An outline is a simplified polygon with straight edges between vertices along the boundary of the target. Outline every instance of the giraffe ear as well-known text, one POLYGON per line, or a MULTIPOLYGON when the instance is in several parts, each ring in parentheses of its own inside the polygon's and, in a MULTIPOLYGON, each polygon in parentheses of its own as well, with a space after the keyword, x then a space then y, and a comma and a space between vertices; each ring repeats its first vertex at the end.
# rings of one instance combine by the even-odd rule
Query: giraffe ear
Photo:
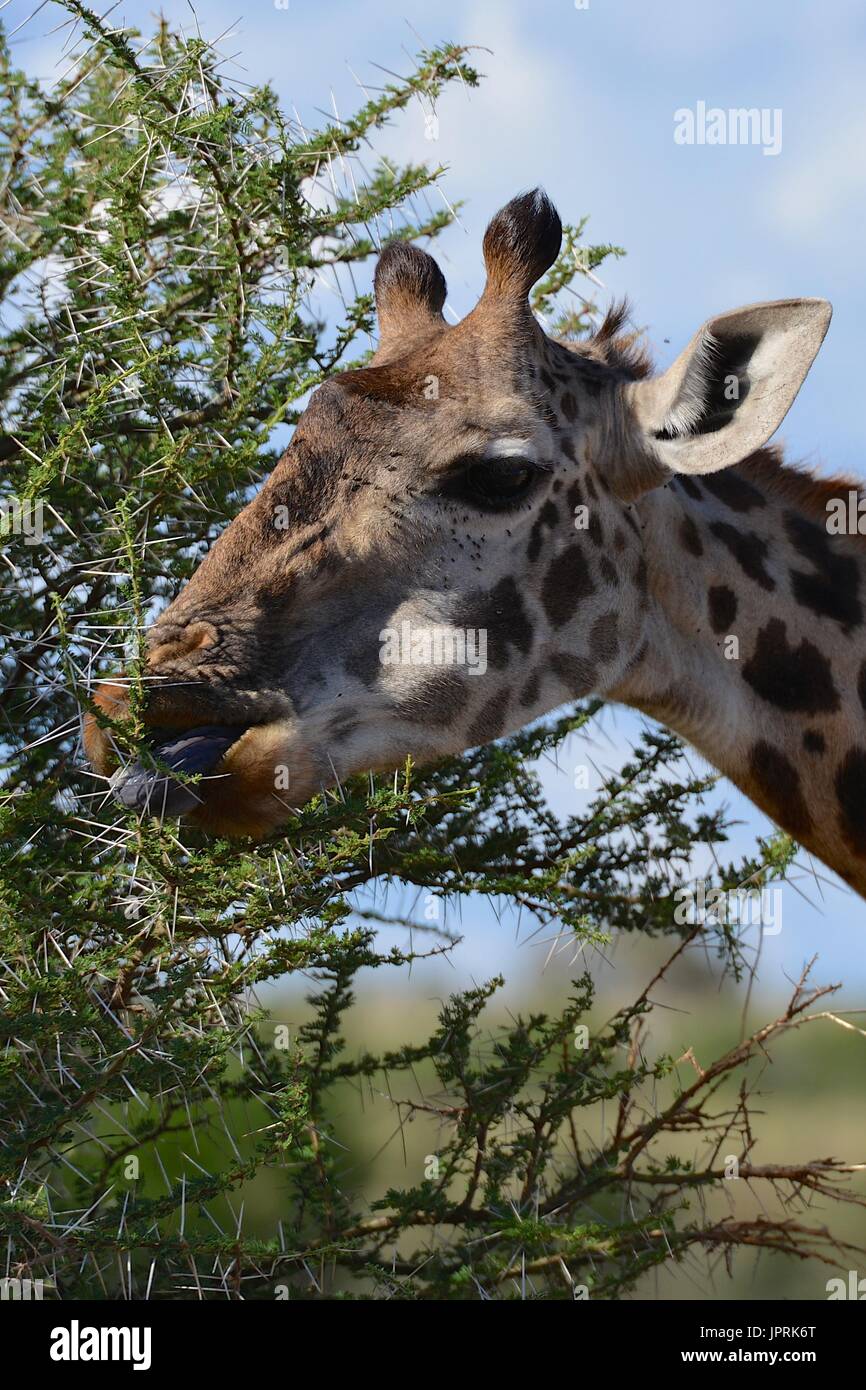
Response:
POLYGON ((525 299, 531 288, 554 263, 559 253, 562 239, 562 226, 556 209, 541 189, 537 188, 512 200, 493 217, 486 231, 483 242, 483 251, 487 273, 486 295, 525 299))
POLYGON ((396 241, 387 246, 380 255, 374 277, 374 286, 381 348, 389 349, 396 343, 409 340, 425 328, 443 324, 442 310, 447 294, 446 281, 435 260, 421 249, 407 242, 396 241))
POLYGON ((632 384, 625 391, 641 436, 643 454, 655 468, 647 471, 656 475, 647 485, 660 481, 665 473, 704 474, 735 465, 767 442, 787 413, 826 334, 832 312, 831 305, 824 299, 804 298, 754 304, 716 316, 707 321, 668 370, 658 377, 632 384))

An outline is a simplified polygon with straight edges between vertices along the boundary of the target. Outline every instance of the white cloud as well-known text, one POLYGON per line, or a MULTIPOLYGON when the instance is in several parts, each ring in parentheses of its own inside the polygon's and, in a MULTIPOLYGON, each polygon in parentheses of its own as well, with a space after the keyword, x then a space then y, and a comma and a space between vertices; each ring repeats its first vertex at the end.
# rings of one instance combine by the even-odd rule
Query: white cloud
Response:
POLYGON ((850 215, 856 206, 860 216, 866 188, 866 167, 860 154, 866 144, 866 114, 846 103, 840 105, 834 102, 832 108, 824 107, 819 124, 812 125, 809 142, 799 159, 782 172, 767 205, 768 213, 784 237, 812 238, 825 232, 837 221, 850 215))

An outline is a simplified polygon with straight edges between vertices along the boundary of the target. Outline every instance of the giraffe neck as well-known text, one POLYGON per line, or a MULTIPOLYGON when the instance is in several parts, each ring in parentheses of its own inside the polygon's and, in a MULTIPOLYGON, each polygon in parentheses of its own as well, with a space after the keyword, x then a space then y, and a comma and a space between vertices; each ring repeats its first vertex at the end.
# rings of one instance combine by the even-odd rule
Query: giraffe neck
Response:
POLYGON ((819 482, 782 465, 771 451, 762 451, 735 469, 698 479, 680 478, 634 504, 641 523, 648 573, 649 597, 644 647, 613 696, 666 723, 692 743, 782 827, 861 892, 866 893, 866 642, 863 605, 866 600, 866 542, 855 534, 832 534, 826 504, 830 498, 857 499, 848 482, 819 482))

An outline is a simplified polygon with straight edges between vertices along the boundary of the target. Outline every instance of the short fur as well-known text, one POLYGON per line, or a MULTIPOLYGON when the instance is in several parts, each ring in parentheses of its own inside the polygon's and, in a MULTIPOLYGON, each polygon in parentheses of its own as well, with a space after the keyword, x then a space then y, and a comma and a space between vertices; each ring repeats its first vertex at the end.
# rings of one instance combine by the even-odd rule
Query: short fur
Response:
MULTIPOLYGON (((375 278, 382 341, 370 367, 338 375, 315 393, 284 456, 256 498, 236 517, 151 633, 147 719, 160 729, 235 724, 246 730, 226 755, 193 818, 217 832, 266 834, 320 787, 356 772, 437 758, 510 732, 565 701, 594 692, 646 711, 688 738, 766 811, 859 890, 866 893, 866 556, 862 537, 829 535, 826 504, 855 485, 791 469, 767 443, 802 381, 829 323, 829 306, 816 299, 750 306, 709 320, 667 372, 656 376, 621 303, 586 342, 561 343, 546 336, 528 308, 527 292, 556 259, 562 230, 553 205, 538 190, 515 199, 492 220, 483 242, 488 282, 474 310, 454 327, 442 318, 446 284, 432 257, 403 243, 385 249, 375 278), (486 669, 383 657, 387 634, 430 630, 486 634, 486 669), (479 502, 470 480, 503 460, 516 461, 524 492, 504 511, 479 502)), ((90 720, 85 743, 95 766, 107 774, 115 763, 109 737, 90 720)), ((107 682, 96 701, 115 717, 126 707, 122 683, 107 682)))

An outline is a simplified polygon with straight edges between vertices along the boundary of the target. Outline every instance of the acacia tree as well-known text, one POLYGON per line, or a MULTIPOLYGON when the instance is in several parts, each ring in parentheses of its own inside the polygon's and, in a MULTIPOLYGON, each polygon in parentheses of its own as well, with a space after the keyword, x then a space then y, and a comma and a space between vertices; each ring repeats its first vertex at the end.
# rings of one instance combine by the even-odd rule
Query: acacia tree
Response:
MULTIPOLYGON (((389 916, 388 886, 409 883, 439 905, 490 900, 586 945, 627 929, 672 937, 671 958, 710 939, 735 973, 744 961, 735 931, 678 924, 674 896, 696 844, 723 845, 726 821, 701 803, 710 782, 687 771, 675 738, 652 730, 579 814, 562 820, 546 803, 536 765, 598 716, 592 701, 466 757, 318 797, 267 843, 226 843, 122 813, 80 758, 80 720, 98 676, 124 662, 133 679, 133 722, 117 737, 139 744, 141 632, 271 467, 310 390, 337 369, 364 362, 373 306, 353 277, 387 238, 435 238, 452 213, 430 210, 438 171, 369 157, 377 128, 415 100, 430 106, 449 82, 477 83, 469 52, 450 44, 419 55, 414 72, 385 86, 350 119, 312 132, 285 118, 269 88, 234 89, 213 46, 160 25, 147 41, 63 0, 82 32, 79 55, 50 93, 0 57, 2 276, 0 487, 5 555, 0 661, 5 777, 0 790, 0 1031, 0 1208, 6 1276, 40 1278, 57 1298, 396 1296, 441 1299, 624 1294, 646 1270, 698 1249, 726 1254, 741 1246, 832 1257, 834 1241, 792 1205, 759 1221, 712 1215, 697 1197, 726 1179, 721 1156, 733 1150, 747 1179, 806 1201, 816 1194, 857 1201, 843 1164, 761 1165, 754 1160, 746 1079, 750 1062, 782 1034, 816 1016, 821 993, 801 980, 784 1014, 682 1083, 674 1058, 653 1054, 650 988, 603 1023, 595 1021, 592 980, 580 972, 563 1011, 486 1023, 499 978, 447 1000, 435 1031, 384 1055, 350 1055, 342 1037, 360 971, 381 971, 398 991, 412 962, 456 949, 444 924, 420 936, 408 916, 404 946, 385 950, 376 930, 389 916), (398 1125, 415 1116, 436 1126, 436 1163, 405 1188, 361 1195, 337 1136, 336 1098, 368 1084, 389 1091, 398 1125), (313 981, 304 1023, 288 1035, 256 1001, 256 987, 297 976, 313 981), (251 1231, 239 1214, 248 1191, 273 1176, 267 1230, 251 1231), (587 1145, 582 1123, 606 1101, 603 1141, 587 1145), (315 291, 323 281, 338 292, 339 317, 328 322, 315 291), (668 1152, 681 1133, 692 1135, 701 1161, 668 1152)), ((595 309, 581 294, 562 312, 562 294, 619 248, 585 244, 583 224, 567 229, 563 256, 536 294, 534 307, 567 334, 586 333, 595 309)), ((794 847, 782 836, 718 871, 720 885, 761 884, 785 871, 794 847)))

